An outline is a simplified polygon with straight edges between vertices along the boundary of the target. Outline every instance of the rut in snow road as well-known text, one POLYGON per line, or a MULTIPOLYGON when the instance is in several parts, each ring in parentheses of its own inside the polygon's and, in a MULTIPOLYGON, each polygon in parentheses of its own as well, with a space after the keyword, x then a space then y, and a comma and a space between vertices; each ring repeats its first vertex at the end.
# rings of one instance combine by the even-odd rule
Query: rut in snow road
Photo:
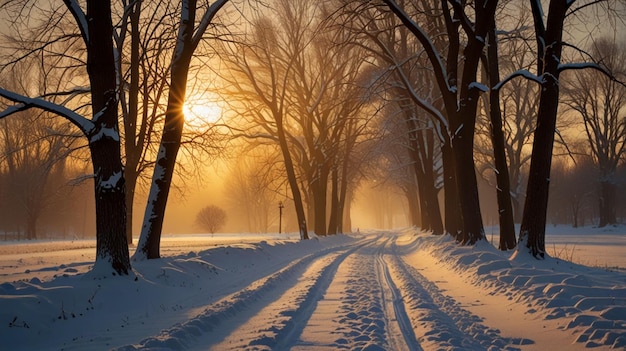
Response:
POLYGON ((451 350, 486 350, 490 348, 515 350, 517 345, 530 342, 527 340, 502 337, 499 330, 483 325, 480 318, 463 309, 456 301, 442 293, 435 284, 421 275, 417 269, 403 259, 403 250, 410 251, 410 247, 396 246, 397 235, 384 234, 320 251, 293 261, 281 269, 206 307, 202 313, 155 336, 121 349, 160 348, 198 350, 420 350, 446 349, 451 350))
POLYGON ((388 350, 421 350, 404 307, 400 292, 393 281, 383 256, 386 244, 391 238, 381 238, 375 242, 358 249, 343 262, 315 312, 300 339, 291 350, 349 349, 388 350))

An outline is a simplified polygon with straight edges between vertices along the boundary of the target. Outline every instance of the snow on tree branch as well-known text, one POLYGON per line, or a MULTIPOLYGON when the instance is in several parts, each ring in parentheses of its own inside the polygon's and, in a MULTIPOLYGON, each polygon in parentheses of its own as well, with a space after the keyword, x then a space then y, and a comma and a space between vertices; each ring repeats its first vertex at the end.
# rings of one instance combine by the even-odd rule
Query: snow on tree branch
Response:
POLYGON ((447 72, 445 66, 441 60, 439 53, 434 44, 420 26, 405 13, 404 10, 398 6, 394 0, 384 0, 384 2, 396 16, 415 36, 422 45, 425 50, 430 61, 433 66, 433 72, 437 81, 439 86, 445 87, 448 89, 441 89, 443 94, 445 90, 452 91, 450 86, 446 78, 447 72))
POLYGON ((75 19, 77 24, 79 28, 83 39, 86 45, 89 41, 88 22, 84 12, 76 0, 63 0, 68 9, 75 19))
MULTIPOLYGON (((178 30, 177 41, 175 47, 173 56, 171 61, 173 66, 177 64, 180 60, 185 50, 186 45, 191 39, 191 34, 193 30, 194 22, 192 18, 192 13, 190 1, 188 0, 183 0, 181 6, 180 21, 178 30)), ((193 11, 194 16, 195 14, 195 7, 193 11)), ((194 1, 193 6, 196 6, 194 1)))
POLYGON ((538 76, 531 73, 530 71, 523 69, 524 70, 519 70, 512 73, 503 80, 494 86, 493 89, 497 91, 501 89, 504 85, 513 79, 520 76, 532 81, 533 81, 539 84, 542 84, 542 79, 538 76))
POLYGON ((477 89, 482 92, 488 92, 489 90, 489 88, 485 85, 478 82, 471 82, 468 87, 470 89, 477 89))
POLYGON ((208 27, 217 13, 229 0, 219 0, 212 3, 202 17, 196 30, 193 36, 192 41, 193 48, 197 47, 208 27))
POLYGON ((83 116, 63 106, 38 98, 32 98, 0 88, 0 96, 19 104, 10 107, 0 113, 0 119, 17 112, 32 108, 38 108, 58 115, 67 119, 76 126, 86 135, 94 128, 94 124, 83 116))
POLYGON ((112 89, 105 94, 109 97, 108 98, 103 108, 95 113, 94 114, 92 118, 93 123, 97 124, 102 117, 105 116, 106 111, 109 109, 116 109, 118 104, 117 95, 118 97, 117 93, 110 93, 114 91, 112 89))
POLYGON ((377 36, 373 36, 372 38, 379 48, 385 52, 387 56, 387 61, 391 64, 391 68, 396 72, 401 80, 402 85, 407 91, 412 101, 426 112, 432 118, 440 123, 433 123, 436 127, 437 134, 440 140, 445 140, 441 127, 442 125, 447 131, 449 128, 448 121, 438 109, 424 99, 421 98, 415 91, 403 68, 403 62, 399 62, 394 54, 377 36))
POLYGON ((616 82, 622 86, 626 86, 626 83, 619 80, 608 70, 604 67, 596 63, 590 62, 585 62, 581 63, 574 63, 560 64, 558 67, 559 72, 562 72, 566 70, 594 69, 604 74, 608 78, 612 81, 616 82))
POLYGON ((5 111, 0 112, 0 119, 22 111, 24 111, 30 108, 30 107, 24 104, 19 104, 17 105, 11 106, 4 110, 5 111))
POLYGON ((101 128, 95 135, 91 136, 90 135, 89 142, 91 143, 104 139, 110 139, 112 140, 119 141, 119 133, 113 128, 101 128))
POLYGON ((109 177, 105 179, 101 179, 98 183, 97 181, 97 186, 103 189, 108 190, 119 189, 122 185, 123 176, 122 172, 115 172, 109 177))

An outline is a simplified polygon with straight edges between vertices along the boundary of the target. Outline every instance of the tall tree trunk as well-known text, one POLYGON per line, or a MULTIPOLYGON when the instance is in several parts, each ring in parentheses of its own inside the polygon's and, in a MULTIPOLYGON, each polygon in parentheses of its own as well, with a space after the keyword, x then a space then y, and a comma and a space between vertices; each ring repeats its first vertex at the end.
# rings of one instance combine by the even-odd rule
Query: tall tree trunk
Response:
POLYGON ((608 225, 616 223, 616 187, 614 183, 610 180, 602 180, 600 183, 599 213, 599 227, 604 227, 608 225))
POLYGON ((451 119, 451 124, 453 134, 452 145, 455 157, 455 166, 463 224, 463 230, 461 242, 467 244, 473 244, 485 238, 484 229, 482 221, 473 153, 476 118, 480 88, 475 85, 477 78, 477 71, 485 44, 487 34, 494 24, 495 10, 497 6, 497 1, 476 0, 475 7, 475 22, 472 35, 463 51, 463 57, 461 81, 459 88, 458 102, 446 98, 446 109, 451 119))
POLYGON ((424 196, 428 210, 430 226, 433 234, 440 235, 444 232, 442 219, 441 218, 441 210, 439 205, 438 192, 436 186, 434 167, 434 158, 433 151, 435 147, 433 131, 431 128, 424 131, 418 131, 417 138, 418 145, 422 146, 419 150, 425 187, 420 190, 420 197, 424 196), (422 189, 424 193, 422 195, 422 189))
MULTIPOLYGON (((479 240, 483 240, 485 236, 480 209, 476 175, 473 158, 473 144, 467 133, 462 131, 453 140, 453 146, 455 162, 455 167, 457 174, 457 188, 463 224, 460 243, 473 245, 479 240), (460 135, 467 134, 464 136, 460 135)), ((471 127, 460 127, 466 130, 471 127)))
POLYGON ((347 189, 343 202, 343 210, 342 231, 343 233, 352 232, 351 211, 352 202, 353 198, 353 190, 347 189))
POLYGON ((301 240, 307 240, 309 239, 305 213, 302 197, 292 158, 289 149, 283 124, 282 116, 278 115, 278 112, 275 113, 277 128, 277 134, 280 148, 282 153, 288 180, 294 203, 300 236, 301 240))
POLYGON ((196 29, 196 11, 197 0, 182 0, 181 5, 181 14, 178 31, 177 40, 172 57, 170 69, 171 74, 164 128, 154 170, 150 192, 142 226, 142 230, 135 254, 134 259, 151 259, 160 257, 160 243, 163 223, 167 201, 182 137, 184 126, 184 119, 183 107, 186 97, 186 88, 190 63, 195 50, 210 23, 218 11, 226 4, 229 0, 217 0, 211 3, 198 23, 196 29))
POLYGON ((413 168, 418 187, 421 222, 421 229, 431 231, 435 234, 443 234, 443 226, 437 193, 435 187, 434 170, 434 162, 432 153, 434 149, 434 142, 432 130, 422 131, 413 113, 409 110, 405 110, 405 116, 409 137, 409 149, 410 156, 413 162, 413 168), (427 133, 426 138, 424 137, 423 133, 427 133))
MULTIPOLYGON (((458 179, 463 176, 459 171, 455 158, 455 152, 453 146, 453 139, 447 137, 442 148, 442 154, 444 171, 445 207, 446 225, 448 232, 454 236, 457 241, 461 242, 463 239, 463 211, 461 205, 461 199, 459 190, 458 179)), ((460 49, 460 37, 458 32, 461 22, 456 14, 452 15, 447 2, 441 1, 449 44, 446 63, 446 79, 449 86, 458 91, 459 66, 458 61, 460 49)), ((457 108, 456 104, 457 98, 456 94, 446 97, 446 88, 441 82, 437 82, 444 97, 444 106, 449 124, 453 122, 453 115, 457 108)), ((447 132, 452 132, 457 129, 452 129, 447 132)))
POLYGON ((96 233, 97 237, 96 258, 93 271, 113 269, 114 273, 120 275, 127 275, 131 269, 126 232, 125 182, 121 159, 118 123, 115 63, 113 53, 113 38, 110 0, 88 0, 87 5, 87 19, 89 31, 87 69, 91 83, 92 105, 94 129, 87 135, 95 177, 94 183, 96 202, 96 233))
MULTIPOLYGON (((133 218, 135 191, 139 175, 138 168, 143 148, 143 142, 137 140, 137 124, 139 112, 139 87, 140 79, 139 75, 140 57, 140 37, 139 22, 141 11, 141 1, 137 1, 131 8, 131 12, 129 17, 131 40, 130 44, 131 48, 130 59, 130 80, 128 90, 128 107, 123 120, 125 137, 124 142, 124 146, 126 162, 124 169, 124 173, 126 181, 126 197, 127 219, 126 234, 128 243, 133 243, 133 218)), ((123 75, 120 62, 118 68, 119 79, 122 81, 123 75)), ((120 58, 122 55, 122 48, 118 47, 120 58)), ((123 96, 123 91, 119 93, 123 96)))
POLYGON ((126 235, 128 243, 131 244, 133 243, 133 224, 134 200, 137 182, 138 173, 129 169, 127 161, 127 167, 124 168, 124 171, 126 183, 126 191, 125 198, 127 218, 126 231, 126 235))
POLYGON ((173 176, 177 156, 181 141, 184 124, 184 118, 183 107, 185 100, 189 67, 194 49, 192 40, 194 31, 196 8, 196 0, 182 1, 182 11, 177 42, 172 60, 170 84, 167 107, 165 117, 165 123, 154 171, 151 188, 145 213, 142 231, 135 256, 136 260, 145 258, 152 259, 160 257, 160 242, 166 205, 173 176))
POLYGON ((330 207, 329 222, 328 227, 327 234, 334 235, 338 233, 338 217, 341 217, 341 214, 337 211, 339 211, 339 185, 338 172, 337 165, 335 165, 331 173, 331 192, 330 207))
POLYGON ((429 181, 426 177, 424 169, 426 167, 432 167, 432 165, 428 165, 426 161, 422 157, 420 152, 425 146, 419 143, 418 138, 419 133, 417 124, 411 113, 405 110, 405 115, 409 138, 409 147, 408 152, 413 165, 413 172, 417 185, 417 192, 420 211, 420 215, 421 229, 425 231, 433 231, 431 207, 429 203, 430 198, 428 194, 429 181))
POLYGON ((462 231, 462 220, 456 181, 457 176, 455 168, 453 152, 448 138, 442 146, 442 157, 444 181, 444 197, 445 227, 446 231, 458 241, 460 241, 460 234, 462 231))
POLYGON ((351 232, 349 208, 351 199, 349 195, 348 185, 350 180, 348 176, 349 172, 349 164, 350 156, 352 153, 354 143, 356 138, 352 135, 347 146, 342 164, 342 168, 340 182, 339 198, 337 214, 337 226, 339 233, 351 232))
POLYGON ((409 213, 409 220, 411 225, 418 227, 422 227, 421 215, 421 211, 418 198, 418 189, 416 181, 412 181, 406 188, 405 191, 405 195, 407 198, 409 213))
MULTIPOLYGON (((125 183, 121 161, 119 140, 106 140, 110 138, 101 138, 100 141, 90 142, 91 157, 95 172, 95 178, 94 183, 96 199, 96 235, 97 239, 96 256, 94 271, 98 271, 100 266, 106 269, 104 264, 109 264, 118 275, 127 275, 131 269, 126 232, 125 183)), ((110 128, 103 126, 100 130, 110 128)), ((110 109, 114 109, 111 105, 110 109)))
MULTIPOLYGON (((450 112, 451 122, 451 130, 455 131, 452 137, 452 146, 457 188, 462 220, 462 231, 459 240, 462 244, 474 245, 478 240, 483 240, 485 235, 482 220, 473 153, 476 113, 477 109, 478 93, 477 88, 471 86, 468 82, 475 82, 476 76, 476 71, 469 68, 478 60, 476 51, 483 47, 477 44, 473 39, 465 50, 466 62, 462 81, 468 83, 461 85, 460 99, 458 111, 450 112)), ((448 112, 453 108, 447 108, 448 112)))
POLYGON ((317 235, 324 236, 328 233, 326 231, 327 227, 326 218, 327 201, 328 177, 329 172, 326 165, 320 165, 314 174, 314 178, 310 185, 312 193, 314 210, 314 230, 317 235))
POLYGON ((497 187, 496 192, 497 198, 500 233, 499 248, 504 251, 512 249, 516 247, 515 229, 512 206, 510 186, 510 180, 505 149, 505 139, 503 130, 499 91, 492 88, 500 82, 500 77, 498 59, 498 46, 495 28, 494 24, 489 32, 488 39, 487 55, 489 86, 489 104, 490 126, 490 134, 493 147, 497 187))
POLYGON ((538 47, 538 71, 542 78, 539 108, 534 136, 526 198, 520 232, 519 241, 527 247, 531 255, 536 258, 545 258, 545 236, 551 164, 559 96, 559 66, 561 57, 563 24, 567 10, 571 4, 568 0, 551 0, 546 27, 543 23, 543 13, 540 2, 531 2, 535 24, 538 47))

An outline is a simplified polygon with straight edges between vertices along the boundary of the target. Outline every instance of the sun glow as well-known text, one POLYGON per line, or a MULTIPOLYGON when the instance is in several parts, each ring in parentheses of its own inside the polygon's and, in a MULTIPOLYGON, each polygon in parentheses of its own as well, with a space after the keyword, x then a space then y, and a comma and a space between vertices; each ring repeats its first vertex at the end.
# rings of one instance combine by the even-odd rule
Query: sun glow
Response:
POLYGON ((188 100, 183 107, 183 111, 189 124, 194 125, 198 125, 213 124, 219 121, 222 117, 223 110, 218 104, 218 103, 206 100, 202 100, 190 101, 188 100))

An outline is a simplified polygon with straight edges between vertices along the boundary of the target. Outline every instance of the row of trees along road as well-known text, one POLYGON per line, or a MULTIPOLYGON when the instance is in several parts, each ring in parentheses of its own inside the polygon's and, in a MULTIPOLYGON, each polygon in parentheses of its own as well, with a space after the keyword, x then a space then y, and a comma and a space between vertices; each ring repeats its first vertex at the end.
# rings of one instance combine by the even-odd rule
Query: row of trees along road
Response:
MULTIPOLYGON (((302 239, 306 239, 310 222, 318 235, 344 231, 343 218, 363 168, 377 152, 379 132, 373 118, 391 114, 404 128, 394 130, 392 137, 403 138, 411 167, 406 194, 409 199, 420 198, 410 206, 421 209, 420 224, 436 233, 448 232, 465 245, 484 239, 474 160, 480 97, 486 97, 497 182, 502 250, 515 247, 513 212, 507 162, 512 159, 502 121, 502 91, 524 78, 540 85, 527 191, 519 239, 534 257, 543 257, 549 181, 559 99, 560 73, 568 68, 589 67, 609 71, 599 64, 563 64, 562 56, 564 24, 568 15, 613 2, 551 0, 545 13, 539 0, 530 2, 536 41, 530 42, 511 35, 507 38, 535 47, 536 72, 532 74, 523 61, 502 81, 499 76, 499 25, 516 21, 498 17, 510 3, 479 0, 471 4, 454 1, 409 1, 327 2, 275 0, 270 7, 256 8, 247 2, 230 2, 242 15, 239 22, 228 25, 224 40, 211 40, 211 47, 224 65, 218 67, 198 56, 203 72, 221 77, 223 97, 238 117, 230 127, 234 135, 259 146, 278 149, 302 239), (442 219, 437 194, 443 184, 445 223, 442 219)), ((33 56, 56 60, 57 69, 85 69, 89 80, 70 88, 64 85, 50 92, 50 82, 35 98, 3 81, 0 96, 11 102, 1 114, 2 118, 34 108, 64 117, 86 137, 92 163, 96 204, 97 257, 95 267, 125 275, 131 271, 127 244, 132 235, 131 215, 136 182, 147 169, 153 169, 151 188, 135 259, 157 258, 165 209, 184 127, 183 105, 187 96, 189 69, 215 15, 227 4, 227 0, 198 4, 195 0, 158 4, 135 1, 86 1, 86 12, 77 1, 64 1, 65 8, 41 8, 26 0, 8 2, 1 6, 13 19, 14 28, 28 29, 34 39, 5 57, 1 66, 3 74, 33 56), (48 20, 35 29, 24 16, 34 10, 46 11, 48 20), (69 48, 50 56, 51 48, 78 38, 69 48), (83 105, 76 105, 75 97, 88 97, 91 119, 83 105), (161 138, 158 149, 153 147, 158 131, 161 138), (120 112, 124 131, 117 129, 120 112)), ((14 43, 23 44, 28 36, 15 32, 14 43)), ((589 136, 595 133, 590 118, 584 118, 589 136)), ((596 152, 593 157, 600 164, 603 154, 596 152)), ((604 169, 621 159, 621 152, 604 169)), ((609 197, 603 197, 605 207, 611 206, 609 197)))
POLYGON ((308 238, 307 227, 312 222, 314 232, 319 235, 333 234, 343 231, 343 216, 350 183, 354 183, 356 151, 362 148, 364 136, 368 135, 368 121, 374 114, 366 110, 369 106, 366 93, 365 51, 349 42, 345 32, 329 21, 332 8, 309 1, 275 1, 275 12, 272 17, 262 12, 255 14, 242 38, 224 41, 218 51, 228 69, 218 72, 226 84, 223 91, 232 109, 237 112, 241 119, 232 126, 238 130, 237 136, 244 137, 257 146, 269 145, 279 147, 288 184, 294 203, 302 239, 308 238))

